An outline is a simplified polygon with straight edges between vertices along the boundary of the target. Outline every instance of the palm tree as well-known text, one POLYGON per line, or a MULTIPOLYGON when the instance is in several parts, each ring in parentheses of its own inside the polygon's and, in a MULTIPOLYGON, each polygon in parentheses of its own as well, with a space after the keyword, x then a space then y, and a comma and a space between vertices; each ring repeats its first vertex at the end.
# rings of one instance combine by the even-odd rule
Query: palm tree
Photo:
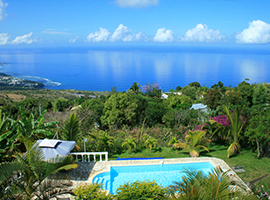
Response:
POLYGON ((205 138, 204 137, 206 133, 205 131, 201 131, 195 130, 197 131, 190 131, 186 134, 185 139, 185 143, 180 143, 182 142, 176 143, 172 146, 175 148, 180 148, 185 149, 191 153, 189 154, 193 157, 198 157, 200 149, 204 149, 209 152, 210 151, 206 148, 206 144, 210 142, 210 140, 205 138))
POLYGON ((35 120, 33 113, 31 113, 29 117, 26 117, 26 116, 22 109, 20 107, 21 113, 21 120, 18 121, 18 125, 17 134, 26 137, 31 140, 34 141, 38 139, 48 137, 52 137, 53 135, 53 133, 48 129, 55 127, 55 125, 59 122, 51 122, 43 123, 44 117, 45 113, 46 115, 47 110, 43 111, 41 115, 35 120))
POLYGON ((201 171, 189 170, 185 170, 186 176, 183 176, 181 181, 177 182, 174 182, 174 185, 170 186, 172 199, 189 200, 209 200, 207 199, 216 200, 220 200, 243 199, 255 199, 257 198, 248 193, 248 189, 242 182, 233 180, 228 175, 230 171, 223 171, 220 167, 216 167, 213 171, 206 175, 201 171), (231 188, 232 184, 234 189, 231 188))
POLYGON ((107 151, 112 147, 114 146, 114 138, 112 136, 108 135, 108 133, 104 131, 100 130, 97 134, 89 133, 89 136, 95 141, 95 145, 96 145, 98 151, 107 151))
POLYGON ((183 176, 181 181, 177 182, 174 182, 174 185, 168 186, 170 187, 170 191, 172 198, 172 199, 189 200, 194 200, 203 199, 199 197, 202 195, 203 185, 204 181, 205 183, 206 178, 202 171, 189 170, 185 170, 186 176, 183 176))
MULTIPOLYGON (((64 140, 73 141, 77 141, 79 137, 81 132, 80 129, 80 121, 78 117, 75 113, 72 113, 69 118, 69 120, 65 122, 64 126, 63 131, 60 137, 64 140)), ((80 148, 76 143, 75 147, 79 152, 80 148)))
POLYGON ((46 161, 44 161, 44 157, 43 152, 39 149, 26 137, 21 136, 20 139, 24 144, 26 148, 27 152, 24 154, 16 154, 14 162, 6 162, 0 164, 0 172, 1 170, 0 179, 0 184, 1 188, 4 183, 8 182, 11 184, 6 189, 11 191, 12 194, 17 194, 23 199, 27 199, 29 200, 35 197, 38 199, 48 199, 43 195, 48 193, 46 185, 46 180, 50 175, 55 174, 61 170, 68 170, 74 168, 78 166, 74 161, 72 157, 60 157, 46 161), (17 178, 13 175, 18 174, 20 175, 17 178))
POLYGON ((149 147, 151 153, 152 148, 154 147, 155 148, 158 144, 157 140, 155 138, 151 137, 150 137, 145 141, 145 145, 148 147, 149 147))
POLYGON ((63 135, 61 135, 62 139, 70 141, 76 141, 78 139, 80 132, 80 122, 78 116, 74 113, 72 113, 69 118, 69 119, 65 124, 63 130, 63 135))
MULTIPOLYGON (((212 139, 214 135, 222 129, 224 128, 219 122, 215 121, 210 119, 210 120, 207 121, 201 128, 201 129, 206 131, 206 133, 209 133, 210 137, 210 139, 212 139)), ((211 143, 210 141, 210 147, 211 145, 212 141, 211 143)))
POLYGON ((241 116, 240 109, 237 107, 235 107, 234 112, 231 113, 227 107, 225 106, 223 106, 223 108, 225 112, 228 117, 228 119, 230 122, 230 124, 228 133, 228 137, 231 143, 227 151, 227 157, 228 159, 231 155, 236 153, 240 151, 241 147, 239 143, 240 139, 240 134, 242 130, 243 126, 246 121, 243 121, 243 117, 241 116))
POLYGON ((135 82, 134 81, 132 85, 131 85, 129 90, 136 94, 140 91, 141 84, 140 86, 139 83, 135 82))
POLYGON ((127 147, 128 149, 128 151, 130 154, 133 146, 135 150, 136 148, 136 146, 135 139, 131 137, 128 138, 127 137, 123 143, 122 142, 122 147, 127 147))
POLYGON ((172 146, 176 143, 179 143, 181 141, 177 140, 177 137, 176 136, 172 136, 172 137, 168 144, 169 146, 173 145, 172 146))

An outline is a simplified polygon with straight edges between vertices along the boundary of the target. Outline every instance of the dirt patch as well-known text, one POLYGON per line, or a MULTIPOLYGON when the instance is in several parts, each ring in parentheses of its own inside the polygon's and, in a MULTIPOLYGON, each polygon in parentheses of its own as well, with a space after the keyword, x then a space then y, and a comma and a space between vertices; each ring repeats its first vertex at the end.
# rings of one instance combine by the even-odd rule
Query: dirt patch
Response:
POLYGON ((7 97, 13 101, 20 101, 26 98, 27 97, 23 95, 13 94, 8 94, 0 93, 0 95, 2 98, 6 98, 7 97))

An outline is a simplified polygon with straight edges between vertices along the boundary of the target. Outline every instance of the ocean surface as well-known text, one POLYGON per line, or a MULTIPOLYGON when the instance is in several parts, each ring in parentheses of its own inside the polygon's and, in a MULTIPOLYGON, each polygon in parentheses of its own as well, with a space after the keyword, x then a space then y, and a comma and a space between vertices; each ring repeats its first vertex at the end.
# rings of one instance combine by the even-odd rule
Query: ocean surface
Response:
POLYGON ((210 87, 219 81, 223 82, 225 86, 236 86, 246 78, 250 79, 250 83, 270 82, 270 49, 267 45, 261 46, 246 45, 226 46, 193 46, 159 45, 139 46, 100 46, 62 47, 8 48, 0 47, 0 63, 6 63, 1 66, 0 72, 8 74, 16 77, 43 82, 48 89, 71 89, 97 91, 111 90, 112 87, 116 87, 118 91, 126 91, 134 81, 142 85, 153 82, 159 83, 162 90, 166 91, 176 88, 178 86, 182 87, 192 82, 196 81, 203 85, 210 87))

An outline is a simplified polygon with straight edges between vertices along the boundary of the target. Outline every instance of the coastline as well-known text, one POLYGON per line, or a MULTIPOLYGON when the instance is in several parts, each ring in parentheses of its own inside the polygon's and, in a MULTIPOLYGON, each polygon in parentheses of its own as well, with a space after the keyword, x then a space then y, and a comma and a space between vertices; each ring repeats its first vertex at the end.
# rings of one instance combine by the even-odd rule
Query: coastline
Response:
MULTIPOLYGON (((14 77, 4 73, 0 73, 0 88, 1 90, 6 89, 41 89, 45 87, 45 86, 43 83, 29 80, 25 79, 22 79, 14 77)), ((0 63, 1 66, 4 63, 0 63)))

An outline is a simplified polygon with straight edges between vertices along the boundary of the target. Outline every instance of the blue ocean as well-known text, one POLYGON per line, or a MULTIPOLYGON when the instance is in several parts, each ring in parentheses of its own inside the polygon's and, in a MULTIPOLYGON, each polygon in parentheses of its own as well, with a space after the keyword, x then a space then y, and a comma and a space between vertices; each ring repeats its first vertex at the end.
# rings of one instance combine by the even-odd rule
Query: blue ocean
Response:
POLYGON ((230 46, 182 45, 170 45, 126 46, 100 46, 38 47, 17 48, 13 47, 0 49, 0 63, 6 63, 1 66, 0 72, 8 74, 16 77, 43 82, 48 89, 70 89, 96 91, 100 91, 111 90, 112 87, 116 87, 118 91, 126 91, 134 81, 142 85, 153 82, 159 83, 162 90, 166 91, 176 88, 178 86, 182 87, 192 82, 196 81, 203 85, 210 87, 219 81, 223 82, 226 87, 230 85, 233 87, 247 78, 251 81, 249 83, 270 82, 270 48, 266 45, 234 45, 230 46))

